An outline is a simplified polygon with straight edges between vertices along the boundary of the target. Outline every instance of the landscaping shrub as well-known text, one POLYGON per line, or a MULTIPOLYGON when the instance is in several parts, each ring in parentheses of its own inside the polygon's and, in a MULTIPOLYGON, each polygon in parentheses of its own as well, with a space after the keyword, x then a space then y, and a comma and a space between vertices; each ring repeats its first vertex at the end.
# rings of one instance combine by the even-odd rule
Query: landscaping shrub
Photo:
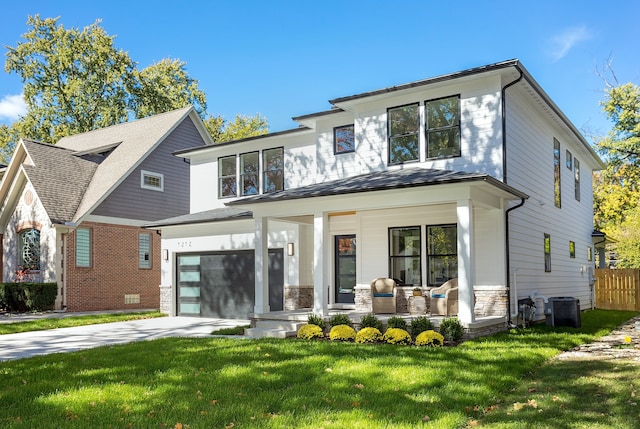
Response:
POLYGON ((372 327, 366 327, 359 330, 356 335, 355 340, 358 343, 375 343, 380 341, 382 336, 381 332, 378 328, 372 327))
POLYGON ((14 312, 35 311, 49 310, 53 309, 57 292, 57 283, 42 283, 20 282, 18 283, 6 283, 0 284, 0 307, 4 307, 8 311, 14 312))
POLYGON ((314 314, 309 314, 307 323, 310 324, 316 325, 320 327, 323 332, 326 327, 326 324, 324 320, 321 316, 314 314))
POLYGON ((352 325, 351 321, 348 315, 344 314, 336 314, 330 318, 329 323, 330 326, 333 327, 340 325, 346 325, 350 327, 352 326, 352 325))
POLYGON ((369 313, 362 317, 361 321, 360 322, 360 327, 361 329, 366 328, 375 328, 379 330, 380 331, 382 331, 383 327, 383 325, 381 321, 373 313, 369 313))
POLYGON ((399 328, 388 328, 383 336, 383 341, 384 341, 390 344, 403 345, 410 345, 412 342, 411 337, 407 331, 399 328))
POLYGON ((416 346, 442 346, 444 343, 444 339, 443 335, 433 330, 426 330, 417 335, 415 342, 416 346))
POLYGON ((356 336, 355 330, 351 326, 344 324, 340 325, 336 325, 332 327, 329 336, 332 341, 351 341, 355 340, 356 336))
POLYGON ((402 318, 398 316, 391 316, 387 321, 387 329, 390 328, 396 328, 400 329, 407 330, 407 325, 406 321, 402 318))
POLYGON ((323 338, 324 336, 322 328, 315 324, 308 324, 300 327, 297 334, 297 338, 309 340, 316 338, 323 338))
POLYGON ((419 317, 412 319, 410 325, 410 332, 411 336, 415 339, 421 333, 429 330, 433 330, 433 323, 425 316, 419 316, 419 317))
POLYGON ((464 329, 457 318, 445 318, 441 323, 439 327, 439 331, 443 336, 446 341, 459 341, 462 337, 464 333, 464 329))

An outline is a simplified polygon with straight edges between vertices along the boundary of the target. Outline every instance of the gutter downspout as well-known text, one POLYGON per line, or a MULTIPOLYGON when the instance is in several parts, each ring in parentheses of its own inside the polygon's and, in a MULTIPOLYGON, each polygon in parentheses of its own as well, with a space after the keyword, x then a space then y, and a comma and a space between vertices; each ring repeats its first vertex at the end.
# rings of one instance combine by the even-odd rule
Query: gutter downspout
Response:
MULTIPOLYGON (((525 204, 525 198, 522 198, 519 204, 506 210, 505 215, 505 240, 506 262, 506 268, 507 276, 506 280, 507 296, 507 306, 508 324, 512 325, 511 302, 511 272, 509 235, 509 216, 510 212, 521 207, 525 204)), ((523 79, 523 72, 516 64, 516 68, 519 73, 519 77, 513 81, 507 84, 503 87, 501 92, 502 128, 502 141, 503 163, 503 182, 507 185, 507 147, 506 124, 506 90, 519 82, 523 79)))

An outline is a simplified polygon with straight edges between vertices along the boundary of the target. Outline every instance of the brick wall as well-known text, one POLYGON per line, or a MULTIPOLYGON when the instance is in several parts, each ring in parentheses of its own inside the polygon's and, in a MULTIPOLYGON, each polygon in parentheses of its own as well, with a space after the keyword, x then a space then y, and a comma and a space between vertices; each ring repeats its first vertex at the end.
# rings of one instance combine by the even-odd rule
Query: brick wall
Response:
POLYGON ((138 227, 89 222, 83 222, 79 227, 91 229, 91 267, 87 268, 76 267, 75 254, 75 231, 67 235, 67 248, 65 257, 66 295, 67 311, 83 311, 125 309, 158 309, 160 304, 160 275, 161 237, 152 230, 145 230, 138 227), (151 269, 138 269, 138 236, 140 232, 149 233, 152 238, 151 269))

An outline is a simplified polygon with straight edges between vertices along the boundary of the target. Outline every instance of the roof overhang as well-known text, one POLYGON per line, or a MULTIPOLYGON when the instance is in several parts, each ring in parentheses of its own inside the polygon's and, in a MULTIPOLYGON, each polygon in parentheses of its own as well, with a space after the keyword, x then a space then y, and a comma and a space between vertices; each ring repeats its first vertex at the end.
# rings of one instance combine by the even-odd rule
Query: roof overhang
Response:
POLYGON ((189 225, 239 220, 251 219, 253 215, 251 211, 240 209, 225 207, 174 217, 153 222, 143 225, 143 228, 152 229, 160 229, 166 227, 189 225))

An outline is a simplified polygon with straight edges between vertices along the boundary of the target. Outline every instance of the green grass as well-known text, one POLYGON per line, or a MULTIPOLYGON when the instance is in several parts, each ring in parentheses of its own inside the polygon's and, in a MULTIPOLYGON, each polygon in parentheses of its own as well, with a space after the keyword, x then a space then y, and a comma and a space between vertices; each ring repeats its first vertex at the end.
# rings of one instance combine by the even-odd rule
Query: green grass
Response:
POLYGON ((109 323, 131 320, 135 320, 159 317, 164 317, 167 315, 156 311, 150 312, 114 313, 96 315, 74 316, 70 316, 62 318, 44 318, 37 320, 21 322, 0 324, 0 335, 32 331, 44 330, 69 327, 82 326, 94 324, 109 323))
POLYGON ((222 328, 211 332, 212 335, 242 335, 244 334, 244 330, 250 328, 250 325, 244 325, 242 326, 238 326, 226 328, 222 328))
POLYGON ((623 363, 578 363, 548 362, 553 355, 599 336, 638 313, 594 310, 583 314, 583 328, 579 329, 539 326, 466 342, 456 347, 432 348, 293 340, 241 340, 222 338, 199 339, 171 338, 0 363, 0 426, 4 428, 121 428, 125 427, 142 428, 440 428, 487 427, 522 428, 637 427, 639 407, 627 404, 638 385, 637 371, 623 363), (604 404, 594 408, 595 400, 604 404))

